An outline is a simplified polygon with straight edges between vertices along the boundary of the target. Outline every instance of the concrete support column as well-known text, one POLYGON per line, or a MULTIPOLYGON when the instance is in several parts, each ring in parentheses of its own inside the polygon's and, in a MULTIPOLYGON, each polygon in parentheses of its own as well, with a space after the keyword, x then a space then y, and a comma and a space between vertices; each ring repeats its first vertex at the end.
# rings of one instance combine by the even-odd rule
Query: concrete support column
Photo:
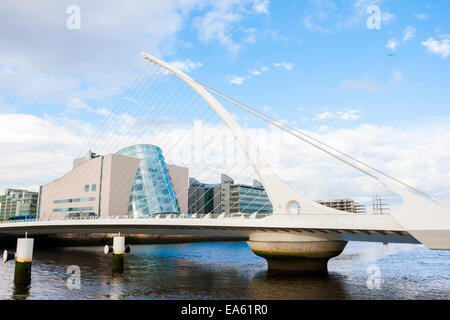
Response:
POLYGON ((112 263, 112 267, 113 271, 122 272, 124 267, 125 242, 125 237, 123 236, 115 236, 113 239, 113 248, 112 263))
POLYGON ((326 234, 319 234, 307 232, 303 233, 271 232, 255 232, 250 235, 248 245, 255 254, 266 259, 269 271, 276 271, 294 273, 314 273, 327 272, 328 259, 340 255, 348 242, 340 240, 338 236, 334 236, 326 234))
POLYGON ((33 253, 34 239, 32 238, 19 238, 17 241, 17 248, 15 257, 16 261, 15 265, 14 282, 17 283, 29 283, 31 280, 31 269, 33 253))
POLYGON ((115 236, 113 239, 113 254, 116 255, 124 255, 125 253, 125 237, 123 236, 115 236))
POLYGON ((131 251, 131 247, 129 245, 125 245, 125 238, 126 237, 118 235, 119 236, 114 236, 113 239, 113 244, 112 248, 107 245, 105 246, 104 251, 105 254, 108 254, 112 252, 112 267, 113 271, 119 272, 123 271, 124 261, 124 257, 125 253, 129 253, 131 251))

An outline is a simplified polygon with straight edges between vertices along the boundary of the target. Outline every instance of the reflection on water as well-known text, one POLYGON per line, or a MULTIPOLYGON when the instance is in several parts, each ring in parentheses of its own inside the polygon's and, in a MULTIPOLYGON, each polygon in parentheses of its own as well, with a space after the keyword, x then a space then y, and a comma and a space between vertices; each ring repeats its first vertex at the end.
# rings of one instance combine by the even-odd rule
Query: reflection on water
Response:
POLYGON ((449 252, 428 250, 422 246, 402 245, 389 250, 381 244, 350 243, 341 256, 330 260, 328 275, 314 276, 292 276, 274 275, 267 272, 265 260, 254 255, 244 242, 228 243, 206 243, 163 245, 149 245, 133 246, 132 254, 126 255, 123 270, 113 271, 111 255, 105 256, 101 247, 60 248, 35 250, 32 273, 32 280, 29 286, 14 285, 13 277, 14 269, 14 261, 0 265, 0 299, 7 299, 274 299, 450 299, 450 291, 449 252), (67 268, 71 265, 78 265, 81 271, 81 289, 68 289, 67 280, 71 275, 67 273, 67 268), (380 289, 369 289, 366 284, 369 277, 368 267, 375 264, 380 269, 380 289))

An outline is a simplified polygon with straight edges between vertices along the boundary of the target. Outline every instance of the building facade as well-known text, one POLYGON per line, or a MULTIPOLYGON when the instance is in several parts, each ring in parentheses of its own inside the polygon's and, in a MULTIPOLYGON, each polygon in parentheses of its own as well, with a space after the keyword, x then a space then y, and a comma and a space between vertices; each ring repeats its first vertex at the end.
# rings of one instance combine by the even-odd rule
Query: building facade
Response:
POLYGON ((353 200, 349 199, 335 199, 331 200, 325 201, 318 200, 317 202, 325 206, 339 210, 348 212, 353 213, 366 213, 366 207, 363 205, 358 203, 353 200))
POLYGON ((73 163, 73 169, 61 178, 41 187, 39 195, 38 219, 45 220, 85 217, 100 217, 104 218, 131 215, 137 217, 160 213, 179 213, 187 210, 188 178, 188 168, 166 165, 160 148, 150 145, 136 145, 120 150, 116 154, 98 155, 90 151, 85 157, 75 159, 73 163), (177 175, 172 179, 170 173, 177 175))
POLYGON ((37 211, 38 196, 38 192, 34 192, 25 190, 17 189, 6 189, 5 194, 0 196, 0 220, 4 221, 11 217, 15 216, 30 215, 36 215, 37 211))
POLYGON ((240 213, 251 214, 255 213, 264 214, 271 214, 273 211, 272 205, 261 183, 255 180, 252 186, 241 184, 235 184, 233 179, 222 173, 220 183, 216 184, 204 184, 193 178, 190 178, 189 193, 189 213, 193 214, 197 213, 202 214, 216 214, 227 213, 235 214, 240 213))
MULTIPOLYGON (((128 210, 128 214, 137 217, 161 213, 180 213, 180 207, 175 192, 174 186, 167 166, 164 157, 160 148, 153 145, 135 145, 123 149, 117 152, 117 154, 140 159, 140 164, 133 182, 128 210)), ((172 172, 182 174, 176 170, 181 167, 172 166, 172 172)))
POLYGON ((91 216, 94 217, 112 217, 124 215, 127 212, 129 199, 134 177, 139 166, 139 160, 134 158, 127 157, 115 154, 112 154, 93 158, 78 164, 69 172, 61 178, 41 187, 39 196, 38 219, 43 220, 49 220, 73 217, 91 216))

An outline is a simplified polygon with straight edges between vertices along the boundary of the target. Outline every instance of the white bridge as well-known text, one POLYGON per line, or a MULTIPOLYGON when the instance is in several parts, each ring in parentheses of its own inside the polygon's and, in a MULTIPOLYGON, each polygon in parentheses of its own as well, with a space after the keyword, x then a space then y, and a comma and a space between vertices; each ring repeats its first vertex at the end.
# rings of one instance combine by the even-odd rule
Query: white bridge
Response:
MULTIPOLYGON (((307 140, 296 131, 274 122, 272 124, 299 138, 376 179, 387 188, 401 196, 404 204, 400 209, 389 214, 352 214, 326 207, 304 197, 285 184, 259 156, 257 148, 236 121, 228 112, 210 93, 221 94, 194 80, 170 65, 147 54, 143 54, 144 58, 161 67, 180 78, 208 103, 235 136, 263 185, 273 207, 273 215, 232 215, 228 214, 214 215, 168 215, 163 214, 147 218, 87 219, 4 223, 0 224, 0 234, 11 235, 21 235, 27 232, 31 235, 46 234, 77 233, 169 234, 176 235, 215 235, 223 237, 248 237, 251 250, 269 260, 269 268, 302 270, 321 269, 329 258, 340 254, 348 241, 368 241, 424 244, 428 249, 450 250, 450 205, 427 195, 385 174, 381 177, 367 173, 364 169, 344 160, 336 154, 317 146, 311 139, 307 140), (299 208, 298 212, 291 213, 292 204, 299 208), (312 265, 311 260, 321 260, 312 265)), ((254 113, 259 117, 269 122, 262 114, 254 113)), ((231 98, 221 95, 225 99, 236 102, 231 98)))

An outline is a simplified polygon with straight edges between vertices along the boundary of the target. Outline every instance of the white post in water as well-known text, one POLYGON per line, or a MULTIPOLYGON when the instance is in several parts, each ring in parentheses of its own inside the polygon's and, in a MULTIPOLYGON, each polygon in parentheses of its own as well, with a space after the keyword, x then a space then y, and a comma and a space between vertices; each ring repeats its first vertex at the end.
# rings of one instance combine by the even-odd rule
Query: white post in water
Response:
POLYGON ((113 237, 113 244, 112 248, 107 245, 105 246, 104 251, 105 254, 113 253, 112 256, 112 268, 114 272, 121 272, 123 271, 124 263, 124 257, 125 253, 129 253, 131 250, 131 246, 125 244, 125 237, 120 235, 120 232, 118 235, 113 237))
POLYGON ((113 239, 113 255, 124 255, 125 253, 125 238, 126 237, 118 235, 120 236, 115 236, 113 239))
POLYGON ((15 269, 14 282, 19 283, 29 282, 31 279, 31 267, 33 254, 34 238, 28 238, 26 233, 25 238, 21 238, 17 239, 17 246, 15 258, 16 258, 15 269))

